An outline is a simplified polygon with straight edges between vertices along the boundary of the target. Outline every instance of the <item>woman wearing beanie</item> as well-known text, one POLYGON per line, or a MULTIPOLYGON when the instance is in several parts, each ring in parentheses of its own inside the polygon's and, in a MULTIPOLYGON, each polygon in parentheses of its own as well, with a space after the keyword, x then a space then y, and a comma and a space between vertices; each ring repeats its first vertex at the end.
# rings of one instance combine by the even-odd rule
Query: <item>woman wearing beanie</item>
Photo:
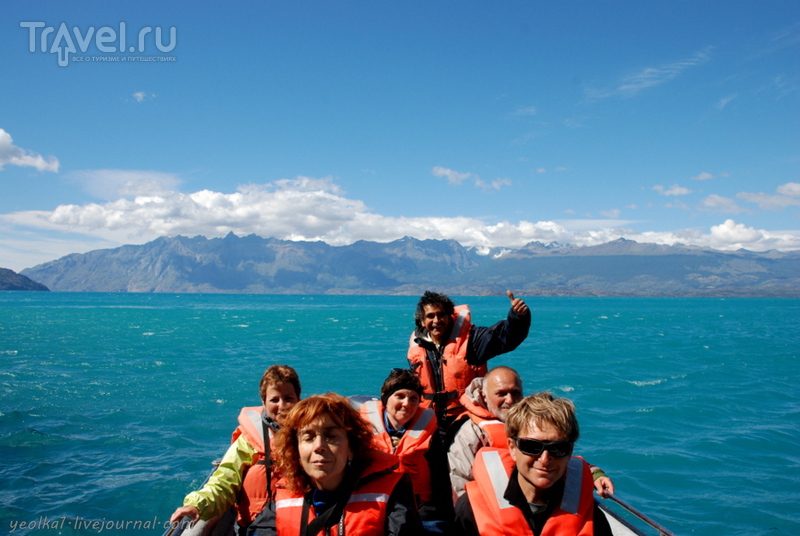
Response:
POLYGON ((372 399, 361 406, 360 413, 373 426, 374 436, 373 448, 399 457, 402 468, 411 478, 419 512, 427 533, 432 534, 448 533, 454 515, 451 492, 447 484, 449 480, 447 458, 437 427, 437 421, 433 410, 420 407, 423 389, 416 375, 406 369, 393 369, 382 385, 380 401, 372 399))

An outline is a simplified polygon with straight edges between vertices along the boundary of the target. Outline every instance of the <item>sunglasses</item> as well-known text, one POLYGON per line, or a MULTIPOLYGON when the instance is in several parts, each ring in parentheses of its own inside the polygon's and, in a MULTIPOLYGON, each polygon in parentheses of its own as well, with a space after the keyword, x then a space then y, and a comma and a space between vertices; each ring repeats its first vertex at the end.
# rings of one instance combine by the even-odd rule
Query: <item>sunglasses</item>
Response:
POLYGON ((545 449, 549 452, 551 456, 560 458, 572 455, 574 443, 567 441, 542 441, 530 438, 521 438, 514 436, 513 439, 517 448, 523 453, 529 456, 540 456, 545 449))

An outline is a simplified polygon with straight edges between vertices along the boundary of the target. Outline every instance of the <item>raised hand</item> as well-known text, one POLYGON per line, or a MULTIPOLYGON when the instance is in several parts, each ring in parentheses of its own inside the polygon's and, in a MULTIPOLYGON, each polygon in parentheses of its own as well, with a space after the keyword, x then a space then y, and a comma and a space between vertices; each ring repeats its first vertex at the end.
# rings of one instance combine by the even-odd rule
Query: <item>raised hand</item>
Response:
POLYGON ((507 294, 511 302, 511 308, 513 312, 519 316, 524 316, 529 314, 529 309, 523 300, 518 298, 515 298, 513 293, 511 290, 507 290, 507 294))

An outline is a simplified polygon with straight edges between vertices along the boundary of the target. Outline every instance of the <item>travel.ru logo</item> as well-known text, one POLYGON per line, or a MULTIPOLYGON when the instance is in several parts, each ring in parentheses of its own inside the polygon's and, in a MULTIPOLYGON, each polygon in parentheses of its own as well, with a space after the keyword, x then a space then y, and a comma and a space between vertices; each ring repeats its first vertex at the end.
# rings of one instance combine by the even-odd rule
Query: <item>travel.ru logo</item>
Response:
MULTIPOLYGON (((29 52, 36 52, 38 43, 40 52, 58 53, 58 65, 64 67, 69 64, 70 54, 85 53, 93 42, 98 52, 103 54, 133 52, 144 53, 148 46, 154 45, 157 50, 163 53, 171 52, 177 45, 177 31, 174 26, 169 28, 169 42, 165 45, 163 28, 147 26, 139 30, 136 43, 139 47, 127 44, 127 30, 125 22, 120 22, 117 30, 109 26, 104 26, 96 30, 92 25, 84 33, 77 26, 73 27, 71 34, 66 23, 62 22, 57 29, 42 22, 20 22, 20 27, 29 29, 29 52)), ((144 61, 175 60, 173 56, 75 56, 76 61, 140 61, 146 57, 144 61)))

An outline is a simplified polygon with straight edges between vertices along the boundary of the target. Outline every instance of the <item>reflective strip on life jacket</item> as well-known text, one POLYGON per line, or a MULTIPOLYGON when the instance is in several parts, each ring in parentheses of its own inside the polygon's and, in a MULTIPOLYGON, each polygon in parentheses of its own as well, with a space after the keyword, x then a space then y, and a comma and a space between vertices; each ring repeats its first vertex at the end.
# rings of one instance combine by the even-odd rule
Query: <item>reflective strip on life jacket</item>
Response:
POLYGON ((423 399, 420 404, 424 407, 431 407, 433 402, 438 409, 456 410, 459 406, 459 398, 465 391, 470 382, 476 377, 485 375, 487 369, 486 365, 478 367, 471 365, 466 361, 469 337, 472 325, 470 320, 471 316, 467 305, 456 306, 452 319, 453 325, 448 340, 444 346, 442 358, 442 389, 437 388, 435 381, 435 375, 426 348, 418 343, 413 331, 409 343, 408 359, 411 369, 417 374, 424 389, 423 399))
MULTIPOLYGON (((504 534, 532 534, 528 521, 522 510, 508 502, 504 497, 515 463, 509 451, 501 449, 487 448, 479 451, 474 468, 475 481, 468 483, 465 488, 469 496, 478 529, 482 536, 498 536, 504 534)), ((572 457, 567 468, 564 491, 560 505, 551 514, 542 530, 542 536, 591 536, 593 532, 593 485, 588 465, 580 457, 572 457)))
MULTIPOLYGON (((324 533, 336 536, 340 534, 339 529, 343 521, 344 534, 352 536, 382 536, 385 528, 388 502, 392 492, 403 474, 396 471, 397 457, 377 452, 371 451, 368 464, 344 508, 342 518, 324 533)), ((304 496, 290 492, 285 486, 279 485, 276 490, 275 508, 276 516, 275 521, 278 534, 296 535, 300 533, 300 528, 303 524, 302 516, 306 500, 304 496)), ((311 507, 306 521, 307 525, 317 517, 311 507)))
MULTIPOLYGON (((248 468, 243 476, 242 488, 236 503, 238 515, 238 523, 242 526, 249 525, 263 509, 269 498, 267 490, 268 483, 267 472, 270 470, 265 463, 266 452, 265 448, 264 427, 262 419, 263 406, 242 408, 238 418, 239 426, 233 435, 234 442, 240 433, 257 452, 252 465, 248 468)), ((269 436, 266 440, 270 442, 269 436)))
POLYGON ((367 419, 373 427, 375 435, 374 447, 383 452, 396 455, 399 459, 402 470, 410 476, 414 493, 419 499, 420 503, 428 503, 432 498, 432 489, 430 469, 426 456, 431 440, 436 431, 437 424, 434 411, 420 407, 395 448, 385 425, 384 415, 386 410, 380 400, 372 400, 365 403, 360 409, 361 416, 367 419))
POLYGON ((500 448, 506 448, 507 444, 507 438, 505 426, 505 423, 497 419, 481 419, 470 414, 470 417, 480 428, 487 441, 486 442, 488 446, 500 448))

